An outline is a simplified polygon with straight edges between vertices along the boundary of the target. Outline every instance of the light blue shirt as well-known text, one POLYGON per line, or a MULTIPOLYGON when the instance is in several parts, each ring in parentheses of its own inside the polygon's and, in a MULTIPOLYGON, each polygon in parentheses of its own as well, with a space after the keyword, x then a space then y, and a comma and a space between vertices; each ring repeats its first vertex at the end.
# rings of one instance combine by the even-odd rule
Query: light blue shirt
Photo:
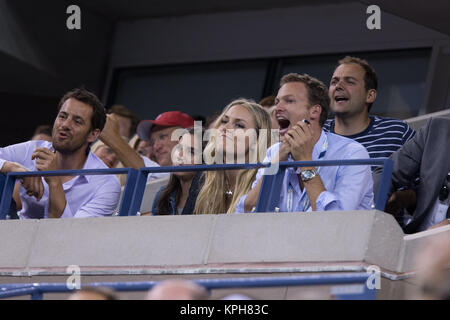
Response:
MULTIPOLYGON (((321 193, 317 199, 316 204, 317 211, 340 210, 364 210, 371 209, 373 202, 373 182, 369 165, 363 165, 361 166, 329 166, 317 167, 319 175, 326 190, 321 193)), ((321 153, 326 152, 320 160, 369 159, 369 155, 366 149, 359 143, 347 138, 334 134, 322 131, 320 138, 313 149, 312 160, 318 160, 321 153)), ((281 212, 291 212, 312 211, 312 207, 309 204, 307 197, 306 189, 301 190, 297 175, 298 169, 290 167, 286 169, 284 178, 281 189, 279 208, 281 212)), ((277 143, 269 148, 264 162, 271 162, 278 152, 282 143, 277 143)), ((237 213, 243 213, 246 195, 241 197, 235 211, 237 213)), ((258 169, 256 180, 252 183, 252 188, 254 188, 266 169, 258 169)), ((288 161, 294 161, 290 155, 288 161)))
MULTIPOLYGON (((64 211, 61 216, 63 218, 78 217, 92 217, 111 216, 114 212, 118 204, 121 190, 120 182, 114 174, 110 175, 83 175, 77 176, 63 184, 66 200, 66 205, 64 211)), ((37 171, 35 160, 30 160, 35 148, 43 147, 48 149, 53 150, 51 143, 46 141, 29 141, 22 143, 9 146, 4 148, 0 148, 0 170, 6 161, 18 163, 31 171, 37 171)), ((42 177, 44 188, 44 195, 38 202, 34 196, 28 196, 25 189, 21 186, 20 193, 22 208, 19 214, 20 218, 31 218, 36 219, 48 217, 49 201, 49 189, 47 184, 42 177)), ((104 169, 108 167, 96 156, 90 151, 82 169, 104 169)))

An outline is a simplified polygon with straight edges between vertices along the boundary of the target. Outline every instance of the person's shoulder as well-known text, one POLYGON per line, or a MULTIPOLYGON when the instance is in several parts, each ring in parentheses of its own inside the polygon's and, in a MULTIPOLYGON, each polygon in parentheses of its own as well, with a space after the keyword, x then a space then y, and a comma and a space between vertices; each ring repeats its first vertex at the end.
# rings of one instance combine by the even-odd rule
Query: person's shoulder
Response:
POLYGON ((267 150, 267 155, 272 155, 276 153, 279 149, 281 145, 281 142, 278 142, 270 146, 267 150))
POLYGON ((373 128, 378 128, 383 127, 381 128, 386 129, 390 127, 401 127, 405 130, 409 129, 409 125, 403 120, 388 117, 374 116, 370 116, 372 117, 374 121, 373 128))
POLYGON ((86 161, 85 169, 109 169, 109 168, 96 154, 91 151, 89 151, 86 161))
POLYGON ((339 146, 350 145, 354 144, 361 145, 353 139, 343 136, 333 133, 329 132, 325 132, 325 134, 326 134, 330 145, 337 144, 341 145, 339 146))
POLYGON ((329 132, 325 132, 328 138, 328 143, 331 149, 335 151, 339 154, 345 157, 345 156, 349 154, 360 153, 367 154, 368 158, 368 153, 365 147, 360 143, 355 140, 329 132))
MULTIPOLYGON (((89 151, 88 157, 85 164, 84 169, 110 169, 101 159, 96 156, 93 152, 89 151)), ((94 175, 90 178, 100 181, 100 180, 105 181, 109 183, 113 183, 114 185, 118 185, 120 189, 120 182, 116 175, 117 174, 107 174, 103 175, 94 175)))
POLYGON ((429 121, 431 126, 432 125, 447 127, 450 125, 450 117, 444 117, 440 116, 442 117, 430 117, 429 121))
POLYGON ((422 134, 434 136, 443 137, 447 136, 450 132, 450 117, 444 117, 440 116, 442 117, 430 117, 427 121, 419 130, 422 134))
POLYGON ((160 165, 154 161, 145 156, 141 155, 140 155, 144 162, 144 166, 147 167, 160 167, 160 165))

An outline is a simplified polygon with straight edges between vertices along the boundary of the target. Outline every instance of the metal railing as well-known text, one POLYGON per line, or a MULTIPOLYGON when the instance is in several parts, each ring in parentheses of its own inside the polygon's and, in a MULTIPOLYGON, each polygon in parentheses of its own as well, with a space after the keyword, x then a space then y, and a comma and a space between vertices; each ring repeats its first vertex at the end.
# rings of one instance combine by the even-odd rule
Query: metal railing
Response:
MULTIPOLYGON (((0 220, 5 219, 10 208, 13 191, 16 179, 21 177, 34 176, 63 176, 117 174, 128 174, 119 211, 119 216, 131 216, 136 215, 140 208, 144 193, 148 173, 174 172, 228 170, 251 169, 267 168, 272 165, 269 163, 257 163, 255 164, 226 164, 204 165, 176 166, 154 167, 145 167, 138 170, 130 168, 110 169, 61 170, 53 171, 10 172, 0 179, 0 190, 1 194, 0 205, 0 220)), ((279 201, 281 186, 286 168, 293 167, 330 166, 353 165, 383 165, 383 169, 380 181, 379 189, 375 201, 375 209, 383 211, 385 206, 389 189, 393 166, 393 161, 389 159, 354 159, 350 160, 327 160, 305 161, 287 161, 278 163, 279 168, 276 174, 270 175, 264 175, 256 210, 258 212, 273 212, 279 201)))
POLYGON ((5 220, 10 208, 15 184, 17 178, 39 176, 67 176, 90 175, 121 174, 127 174, 127 178, 120 207, 119 212, 129 212, 129 208, 131 205, 132 196, 135 190, 136 180, 138 170, 130 168, 115 168, 111 169, 94 169, 72 170, 39 171, 19 172, 10 172, 0 179, 1 186, 0 189, 2 192, 0 202, 0 220, 5 220))
MULTIPOLYGON (((344 288, 332 287, 331 292, 336 299, 358 299, 371 300, 376 298, 376 288, 369 289, 368 282, 370 282, 370 274, 366 273, 342 273, 340 274, 311 275, 297 276, 271 277, 261 277, 218 279, 204 279, 190 280, 210 290, 219 289, 231 289, 277 287, 288 286, 305 286, 328 285, 346 285, 344 288)), ((45 293, 68 293, 77 290, 64 283, 24 283, 20 284, 0 284, 0 298, 8 298, 26 295, 30 295, 32 300, 42 300, 45 293)), ((98 282, 81 284, 79 288, 92 287, 107 287, 119 292, 130 291, 147 291, 154 287, 160 281, 144 281, 142 282, 98 282)))

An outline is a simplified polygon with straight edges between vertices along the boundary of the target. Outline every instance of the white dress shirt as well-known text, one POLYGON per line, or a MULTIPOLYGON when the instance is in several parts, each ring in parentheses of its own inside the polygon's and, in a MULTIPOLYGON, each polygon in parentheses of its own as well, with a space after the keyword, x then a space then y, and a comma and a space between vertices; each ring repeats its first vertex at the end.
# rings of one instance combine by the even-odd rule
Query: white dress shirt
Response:
MULTIPOLYGON (((371 172, 370 165, 355 165, 351 166, 329 166, 317 167, 319 175, 326 190, 320 193, 316 202, 316 207, 317 211, 339 210, 368 210, 372 208, 373 202, 373 182, 371 172)), ((359 143, 347 138, 334 134, 328 132, 322 131, 320 138, 313 148, 312 160, 318 160, 319 156, 323 160, 329 160, 370 159, 367 150, 359 143)), ((280 193, 280 201, 278 206, 281 212, 290 212, 313 211, 307 195, 306 188, 301 191, 296 168, 289 167, 286 170, 280 193)), ((267 155, 263 162, 272 162, 273 157, 277 155, 281 142, 270 147, 267 151, 267 155)), ((236 207, 235 213, 244 213, 244 203, 247 195, 243 195, 236 207)), ((257 176, 252 186, 254 188, 266 169, 263 168, 258 170, 257 176)), ((293 161, 292 157, 289 157, 288 161, 293 161)))
MULTIPOLYGON (((113 214, 119 200, 121 189, 119 181, 115 175, 83 175, 77 176, 63 184, 63 187, 66 199, 66 206, 61 216, 62 218, 79 217, 94 217, 109 216, 113 214)), ((30 160, 35 148, 45 148, 53 150, 51 143, 46 141, 30 141, 10 146, 4 148, 0 148, 0 170, 6 161, 18 163, 31 171, 37 171, 35 160, 30 160)), ((39 202, 35 197, 26 195, 26 190, 21 186, 20 193, 22 208, 19 212, 20 218, 31 218, 36 219, 48 217, 49 203, 49 188, 43 177, 44 193, 39 202)), ((108 167, 96 155, 89 151, 83 169, 107 169, 108 167)))

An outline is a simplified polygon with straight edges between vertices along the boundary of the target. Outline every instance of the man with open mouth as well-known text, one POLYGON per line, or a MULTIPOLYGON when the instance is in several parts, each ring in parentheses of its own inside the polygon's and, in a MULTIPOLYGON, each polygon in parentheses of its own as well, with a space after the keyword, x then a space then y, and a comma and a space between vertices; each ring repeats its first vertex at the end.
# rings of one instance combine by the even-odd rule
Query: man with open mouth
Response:
MULTIPOLYGON (((60 102, 57 116, 54 123, 52 133, 52 141, 30 141, 6 147, 0 149, 0 173, 17 172, 92 169, 106 169, 107 167, 99 158, 90 151, 90 146, 99 136, 105 124, 106 118, 105 108, 98 98, 90 91, 83 89, 74 89, 64 95, 60 102)), ((117 207, 120 195, 120 183, 115 175, 80 175, 78 176, 63 176, 25 177, 21 178, 19 218, 58 218, 111 216, 117 207)))
MULTIPOLYGON (((400 120, 371 115, 369 115, 370 110, 376 99, 378 83, 376 72, 367 61, 356 57, 351 57, 347 56, 339 61, 330 81, 329 93, 330 99, 330 107, 335 115, 334 119, 328 120, 324 126, 325 130, 354 140, 362 144, 367 150, 371 158, 387 158, 394 152, 399 149, 402 145, 413 137, 415 132, 404 122, 400 120)), ((372 169, 377 168, 374 165, 372 169)))
MULTIPOLYGON (((350 139, 323 131, 322 127, 327 118, 330 100, 327 87, 320 81, 308 75, 291 73, 282 77, 276 100, 276 107, 275 114, 279 125, 280 143, 276 144, 269 148, 264 162, 326 160, 361 159, 368 159, 369 155, 362 145, 350 139)), ((326 167, 312 167, 290 168, 286 170, 281 190, 278 207, 279 211, 295 212, 308 211, 341 210, 361 210, 370 209, 373 203, 373 183, 369 166, 328 166, 326 167)), ((242 197, 235 212, 249 212, 254 210, 258 199, 263 174, 268 169, 260 169, 250 192, 242 197)))

